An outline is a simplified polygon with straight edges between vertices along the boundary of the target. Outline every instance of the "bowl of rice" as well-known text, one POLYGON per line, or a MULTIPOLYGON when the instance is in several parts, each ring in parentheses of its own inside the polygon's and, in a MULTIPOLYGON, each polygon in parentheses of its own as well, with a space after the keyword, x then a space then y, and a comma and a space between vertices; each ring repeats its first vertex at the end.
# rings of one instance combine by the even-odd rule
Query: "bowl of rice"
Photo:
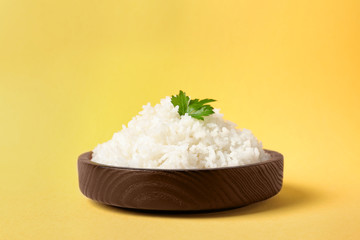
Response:
POLYGON ((143 106, 143 110, 108 141, 98 145, 91 151, 81 154, 78 159, 79 186, 82 193, 89 198, 103 204, 131 209, 161 211, 204 211, 236 208, 267 199, 275 195, 281 190, 283 178, 283 156, 277 152, 263 149, 262 144, 248 129, 236 129, 236 124, 224 119, 219 110, 204 104, 215 100, 206 99, 202 100, 191 100, 181 90, 178 96, 166 97, 153 107, 149 104, 143 106), (179 95, 180 101, 175 101, 179 95))

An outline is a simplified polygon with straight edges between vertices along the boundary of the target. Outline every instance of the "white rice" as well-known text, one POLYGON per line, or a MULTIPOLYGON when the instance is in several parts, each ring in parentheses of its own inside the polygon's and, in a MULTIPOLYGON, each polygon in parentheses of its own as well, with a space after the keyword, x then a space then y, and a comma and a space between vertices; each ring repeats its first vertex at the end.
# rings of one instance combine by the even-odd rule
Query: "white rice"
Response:
POLYGON ((122 130, 114 134, 112 139, 104 143, 100 144, 93 150, 92 161, 102 164, 113 166, 140 168, 183 169, 197 169, 236 166, 260 162, 268 159, 269 155, 262 150, 262 145, 249 130, 245 129, 241 130, 235 128, 236 124, 223 119, 218 109, 214 109, 215 113, 209 116, 204 118, 204 121, 195 119, 188 115, 180 116, 178 113, 178 107, 172 105, 170 97, 167 97, 154 107, 149 104, 143 106, 143 110, 128 123, 128 128, 124 124, 122 130))

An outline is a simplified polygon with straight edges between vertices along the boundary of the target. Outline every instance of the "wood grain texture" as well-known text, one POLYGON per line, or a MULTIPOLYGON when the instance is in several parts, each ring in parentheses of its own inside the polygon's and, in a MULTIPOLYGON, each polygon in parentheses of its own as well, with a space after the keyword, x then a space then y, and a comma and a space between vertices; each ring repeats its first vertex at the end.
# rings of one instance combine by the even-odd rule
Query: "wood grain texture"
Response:
POLYGON ((79 184, 81 192, 89 198, 101 203, 119 207, 143 210, 172 211, 200 211, 236 208, 267 199, 277 194, 282 187, 283 173, 283 156, 275 151, 265 150, 271 154, 271 159, 265 162, 243 166, 235 167, 210 169, 188 170, 139 169, 114 167, 98 164, 90 161, 93 152, 87 152, 79 156, 78 161, 79 184))

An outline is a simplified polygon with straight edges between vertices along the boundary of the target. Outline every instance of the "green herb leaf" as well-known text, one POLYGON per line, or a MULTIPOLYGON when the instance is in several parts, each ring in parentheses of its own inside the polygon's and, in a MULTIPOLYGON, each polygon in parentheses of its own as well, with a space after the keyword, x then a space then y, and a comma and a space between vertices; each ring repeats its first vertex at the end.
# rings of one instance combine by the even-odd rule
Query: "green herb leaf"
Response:
POLYGON ((208 116, 214 113, 213 108, 212 106, 205 104, 212 102, 217 101, 213 99, 205 99, 201 100, 197 99, 190 100, 190 99, 184 92, 180 90, 179 94, 174 96, 172 96, 171 101, 174 106, 179 106, 179 107, 178 111, 179 115, 185 115, 185 113, 189 113, 187 114, 192 117, 200 120, 204 120, 204 116, 208 116))
POLYGON ((187 111, 188 106, 190 99, 188 96, 186 96, 185 92, 184 92, 180 90, 179 95, 173 96, 172 95, 171 101, 174 106, 179 106, 179 110, 178 111, 180 115, 184 115, 187 111))

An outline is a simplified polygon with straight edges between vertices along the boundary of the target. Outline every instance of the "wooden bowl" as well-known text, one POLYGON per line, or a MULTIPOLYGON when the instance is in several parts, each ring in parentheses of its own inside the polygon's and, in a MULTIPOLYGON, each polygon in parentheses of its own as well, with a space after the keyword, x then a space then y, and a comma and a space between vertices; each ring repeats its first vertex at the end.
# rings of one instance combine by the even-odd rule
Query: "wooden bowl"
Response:
POLYGON ((149 169, 114 167, 91 162, 92 152, 86 152, 79 156, 78 161, 79 184, 81 192, 89 198, 101 203, 118 207, 142 210, 171 211, 209 211, 236 208, 267 199, 277 194, 282 187, 283 173, 283 156, 276 151, 264 150, 271 155, 271 159, 264 162, 236 167, 232 167, 205 169, 149 169))

